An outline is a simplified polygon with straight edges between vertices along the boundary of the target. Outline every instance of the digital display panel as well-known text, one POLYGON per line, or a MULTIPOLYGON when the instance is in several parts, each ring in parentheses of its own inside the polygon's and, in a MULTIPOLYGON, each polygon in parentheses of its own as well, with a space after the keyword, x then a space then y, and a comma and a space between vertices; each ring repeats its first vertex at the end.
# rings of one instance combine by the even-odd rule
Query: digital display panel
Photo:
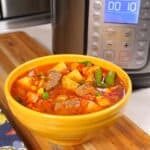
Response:
POLYGON ((139 15, 140 11, 140 0, 105 0, 104 17, 104 22, 109 23, 118 23, 133 24, 137 24, 138 22, 139 15))

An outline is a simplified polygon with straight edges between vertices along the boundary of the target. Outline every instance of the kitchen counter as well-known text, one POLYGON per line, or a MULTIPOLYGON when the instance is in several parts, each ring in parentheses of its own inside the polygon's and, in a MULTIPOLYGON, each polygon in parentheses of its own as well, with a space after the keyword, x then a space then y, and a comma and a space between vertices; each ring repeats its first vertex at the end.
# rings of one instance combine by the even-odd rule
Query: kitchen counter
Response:
MULTIPOLYGON (((142 89, 136 90, 134 91, 126 108, 124 114, 134 122, 147 133, 150 135, 150 88, 144 88, 146 89, 142 89)), ((0 33, 3 33, 17 31, 23 31, 27 33, 41 44, 51 52, 52 52, 52 28, 51 24, 44 24, 46 25, 42 25, 30 27, 16 29, 12 29, 0 30, 0 33)))
POLYGON ((150 88, 144 88, 142 89, 134 90, 129 102, 126 108, 124 113, 126 113, 124 114, 133 121, 141 128, 147 133, 150 135, 150 88))

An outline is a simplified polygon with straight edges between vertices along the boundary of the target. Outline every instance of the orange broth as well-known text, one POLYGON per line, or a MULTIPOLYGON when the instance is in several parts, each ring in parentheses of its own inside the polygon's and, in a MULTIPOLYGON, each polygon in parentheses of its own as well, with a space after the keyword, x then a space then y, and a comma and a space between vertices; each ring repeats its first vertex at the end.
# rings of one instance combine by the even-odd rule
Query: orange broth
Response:
POLYGON ((63 62, 61 63, 57 63, 40 66, 34 68, 26 72, 17 78, 13 84, 11 89, 11 93, 14 98, 20 103, 29 108, 43 113, 61 115, 74 115, 90 113, 102 110, 113 105, 123 98, 126 92, 126 88, 124 84, 115 72, 97 66, 91 63, 88 64, 80 62, 71 62, 67 63, 63 62))

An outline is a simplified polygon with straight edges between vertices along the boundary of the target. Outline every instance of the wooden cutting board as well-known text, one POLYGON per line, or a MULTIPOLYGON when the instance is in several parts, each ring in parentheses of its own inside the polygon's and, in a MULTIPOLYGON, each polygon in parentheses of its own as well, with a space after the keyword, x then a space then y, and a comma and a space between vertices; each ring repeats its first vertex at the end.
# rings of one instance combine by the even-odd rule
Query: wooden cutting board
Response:
POLYGON ((150 150, 150 137, 139 128, 130 120, 126 116, 122 116, 117 122, 110 127, 105 128, 102 132, 97 133, 97 137, 88 142, 81 145, 75 146, 65 147, 53 144, 48 141, 48 140, 33 134, 31 131, 22 126, 10 112, 4 96, 3 88, 5 80, 10 71, 20 64, 24 62, 40 56, 43 56, 51 54, 47 50, 33 39, 23 32, 13 32, 15 33, 1 34, 0 37, 0 107, 2 108, 12 124, 25 143, 29 150, 150 150))

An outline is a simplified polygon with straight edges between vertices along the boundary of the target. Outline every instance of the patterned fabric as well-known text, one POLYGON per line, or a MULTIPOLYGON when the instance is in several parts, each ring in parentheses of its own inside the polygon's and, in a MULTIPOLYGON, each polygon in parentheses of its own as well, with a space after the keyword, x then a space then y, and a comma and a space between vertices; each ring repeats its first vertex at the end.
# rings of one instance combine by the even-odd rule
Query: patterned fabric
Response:
POLYGON ((0 108, 0 150, 27 150, 25 146, 24 145, 24 144, 20 139, 16 133, 16 131, 14 130, 4 114, 2 112, 0 108))

